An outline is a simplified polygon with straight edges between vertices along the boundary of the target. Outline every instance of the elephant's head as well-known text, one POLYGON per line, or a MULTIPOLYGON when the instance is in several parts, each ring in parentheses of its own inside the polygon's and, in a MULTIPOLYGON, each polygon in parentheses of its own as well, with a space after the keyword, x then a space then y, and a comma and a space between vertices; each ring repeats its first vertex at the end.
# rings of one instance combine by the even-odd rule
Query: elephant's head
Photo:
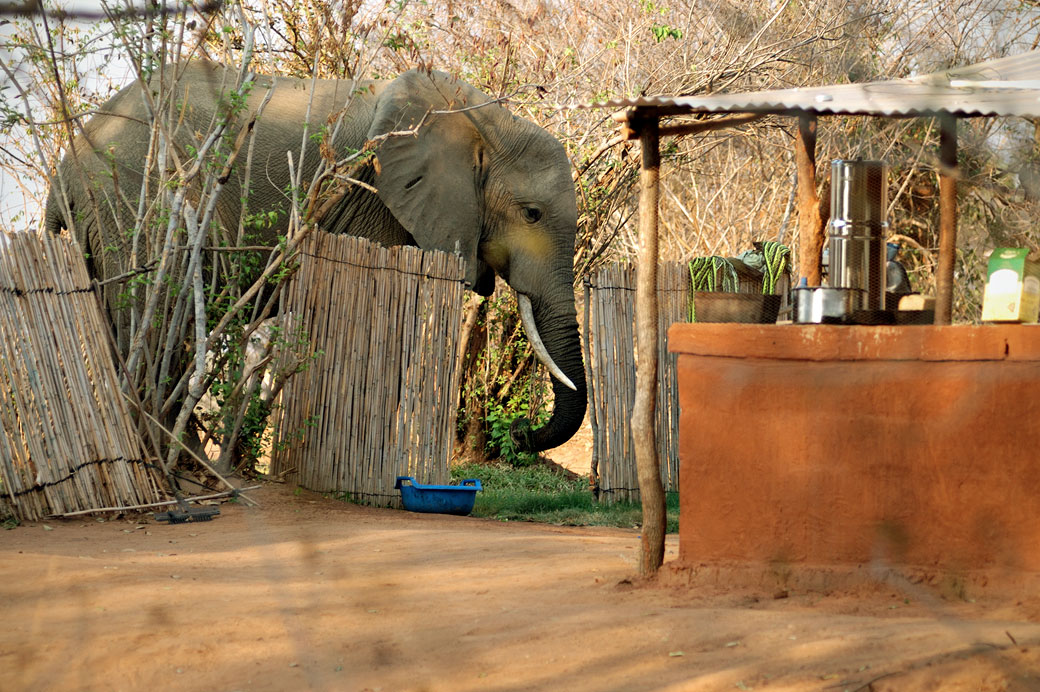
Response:
POLYGON ((535 452, 554 447, 568 440, 582 423, 586 407, 586 389, 573 292, 573 258, 577 221, 576 201, 569 160, 562 145, 544 129, 514 115, 476 89, 443 73, 411 71, 378 89, 374 118, 367 136, 378 141, 375 183, 382 201, 420 247, 461 253, 466 261, 468 285, 483 296, 492 292, 496 272, 516 291, 528 337, 553 376, 555 407, 551 419, 542 427, 528 432, 524 426, 514 427, 521 446, 535 452))

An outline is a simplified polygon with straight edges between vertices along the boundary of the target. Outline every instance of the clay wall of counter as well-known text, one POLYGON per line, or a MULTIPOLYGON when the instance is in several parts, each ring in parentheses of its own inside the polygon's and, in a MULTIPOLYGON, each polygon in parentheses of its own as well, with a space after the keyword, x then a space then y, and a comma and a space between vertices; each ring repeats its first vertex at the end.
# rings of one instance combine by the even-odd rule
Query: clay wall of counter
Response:
POLYGON ((683 324, 671 327, 668 349, 677 353, 680 400, 680 562, 693 565, 751 562, 815 565, 865 565, 882 563, 956 570, 991 568, 1040 571, 1040 326, 865 327, 792 325, 683 324))

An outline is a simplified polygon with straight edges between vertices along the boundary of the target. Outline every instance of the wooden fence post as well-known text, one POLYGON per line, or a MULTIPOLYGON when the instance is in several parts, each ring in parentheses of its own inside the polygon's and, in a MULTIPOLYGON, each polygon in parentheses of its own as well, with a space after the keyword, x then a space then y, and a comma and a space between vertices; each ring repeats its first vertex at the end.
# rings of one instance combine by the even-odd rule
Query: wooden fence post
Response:
POLYGON ((639 205, 639 240, 636 297, 636 340, 638 356, 636 376, 636 395, 631 421, 636 458, 643 518, 641 541, 640 573, 645 576, 655 574, 663 563, 666 522, 664 489, 661 480, 655 430, 655 420, 658 356, 658 311, 657 288, 659 179, 660 168, 659 125, 657 117, 645 117, 632 124, 632 129, 639 133, 642 154, 641 183, 639 205))
POLYGON ((948 114, 943 114, 939 119, 941 129, 940 136, 940 224, 938 265, 936 271, 936 299, 934 325, 949 325, 952 321, 952 300, 954 273, 956 261, 957 223, 957 118, 948 114))
POLYGON ((824 230, 824 215, 821 211, 821 202, 816 189, 816 148, 818 119, 814 113, 803 112, 798 115, 798 127, 795 145, 795 152, 797 176, 798 222, 799 229, 798 274, 806 279, 809 286, 820 286, 822 281, 821 270, 822 249, 826 238, 824 230))

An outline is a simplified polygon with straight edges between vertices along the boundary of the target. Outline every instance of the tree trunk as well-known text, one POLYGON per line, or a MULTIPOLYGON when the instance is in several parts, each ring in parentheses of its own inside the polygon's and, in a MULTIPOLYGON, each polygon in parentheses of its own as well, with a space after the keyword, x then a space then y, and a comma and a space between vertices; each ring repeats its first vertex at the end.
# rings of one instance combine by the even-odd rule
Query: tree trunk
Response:
POLYGON ((641 185, 639 205, 639 240, 636 297, 636 344, 637 352, 636 393, 631 421, 643 518, 641 542, 640 574, 647 577, 655 574, 663 563, 666 521, 665 499, 657 450, 655 430, 658 358, 658 312, 657 289, 659 176, 660 165, 659 126, 656 118, 649 118, 632 128, 639 132, 642 151, 641 185))
POLYGON ((829 215, 829 199, 821 206, 821 200, 816 191, 816 163, 817 117, 809 113, 803 113, 799 116, 795 150, 796 158, 799 237, 799 261, 798 274, 807 280, 808 286, 818 286, 822 284, 821 267, 822 252, 826 237, 825 224, 829 215))
POLYGON ((952 320, 954 274, 956 261, 957 208, 957 181, 958 173, 957 150, 957 119, 950 115, 945 115, 940 118, 940 165, 939 169, 940 213, 939 256, 936 271, 936 297, 934 325, 950 325, 952 320))
POLYGON ((462 457, 468 461, 481 462, 486 460, 486 436, 483 429, 486 412, 486 392, 481 396, 475 395, 471 384, 480 379, 480 373, 475 371, 480 362, 479 356, 487 343, 487 329, 486 325, 488 301, 481 297, 473 295, 466 307, 465 318, 461 333, 458 366, 460 374, 460 399, 458 411, 465 411, 466 418, 464 422, 461 442, 463 449, 462 457))

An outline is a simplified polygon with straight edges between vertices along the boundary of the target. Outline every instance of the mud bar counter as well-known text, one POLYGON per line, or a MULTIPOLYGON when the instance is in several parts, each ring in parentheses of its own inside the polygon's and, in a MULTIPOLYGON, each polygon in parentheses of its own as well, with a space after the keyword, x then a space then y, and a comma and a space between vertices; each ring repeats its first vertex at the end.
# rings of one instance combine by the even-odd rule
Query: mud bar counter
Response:
POLYGON ((680 408, 680 562, 689 565, 748 563, 861 566, 882 563, 946 570, 992 569, 1040 572, 1040 326, 1012 325, 952 326, 881 326, 714 324, 674 324, 669 331, 669 350, 677 355, 680 408))

